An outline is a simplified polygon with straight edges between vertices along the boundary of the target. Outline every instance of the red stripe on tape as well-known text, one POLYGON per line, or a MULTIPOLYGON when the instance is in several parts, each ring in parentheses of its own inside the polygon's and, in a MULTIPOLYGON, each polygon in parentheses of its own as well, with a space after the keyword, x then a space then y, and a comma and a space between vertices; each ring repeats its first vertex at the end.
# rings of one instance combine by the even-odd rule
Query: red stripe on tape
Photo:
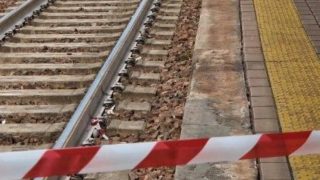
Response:
POLYGON ((169 166, 182 165, 187 163, 197 155, 203 148, 208 141, 208 139, 198 139, 196 140, 186 140, 176 141, 158 142, 146 158, 139 163, 136 167, 137 168, 157 167, 162 166, 169 166))
POLYGON ((87 147, 83 148, 66 149, 54 150, 49 150, 43 154, 41 158, 37 163, 23 178, 45 177, 55 175, 66 175, 66 172, 73 174, 78 173, 82 168, 88 164, 98 151, 101 147, 87 147))
POLYGON ((267 157, 283 156, 287 156, 294 152, 295 151, 304 144, 309 137, 311 133, 310 131, 305 131, 307 132, 296 132, 292 133, 276 134, 263 134, 257 143, 248 153, 244 155, 241 159, 249 159, 267 157))

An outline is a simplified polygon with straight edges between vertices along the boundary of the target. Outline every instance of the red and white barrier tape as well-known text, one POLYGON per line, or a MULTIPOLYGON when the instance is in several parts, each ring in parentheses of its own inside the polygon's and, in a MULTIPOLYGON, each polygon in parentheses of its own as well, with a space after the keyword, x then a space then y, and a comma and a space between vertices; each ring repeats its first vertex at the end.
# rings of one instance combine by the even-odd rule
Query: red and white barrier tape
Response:
POLYGON ((84 147, 54 150, 41 150, 0 153, 0 169, 1 179, 15 179, 41 177, 57 175, 84 174, 89 173, 114 171, 141 168, 195 164, 210 162, 216 162, 233 161, 266 157, 301 155, 320 153, 320 131, 309 131, 305 132, 299 132, 276 134, 262 134, 243 136, 217 137, 205 139, 154 142, 130 144, 107 145, 99 147, 84 147))

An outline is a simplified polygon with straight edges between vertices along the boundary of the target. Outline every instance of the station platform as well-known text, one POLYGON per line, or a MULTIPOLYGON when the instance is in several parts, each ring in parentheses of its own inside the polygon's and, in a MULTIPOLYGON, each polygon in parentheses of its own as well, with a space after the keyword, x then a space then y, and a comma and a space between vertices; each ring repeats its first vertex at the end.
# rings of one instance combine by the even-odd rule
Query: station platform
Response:
MULTIPOLYGON (((319 57, 320 49, 320 1, 316 0, 241 0, 235 1, 215 0, 217 1, 203 0, 198 32, 193 56, 194 62, 194 67, 192 83, 185 110, 181 138, 186 138, 210 136, 219 136, 275 132, 290 132, 310 130, 317 130, 320 126, 320 61, 319 57)), ((319 163, 320 155, 309 155, 307 156, 272 158, 238 162, 178 167, 176 173, 176 179, 312 179, 320 179, 319 163)))

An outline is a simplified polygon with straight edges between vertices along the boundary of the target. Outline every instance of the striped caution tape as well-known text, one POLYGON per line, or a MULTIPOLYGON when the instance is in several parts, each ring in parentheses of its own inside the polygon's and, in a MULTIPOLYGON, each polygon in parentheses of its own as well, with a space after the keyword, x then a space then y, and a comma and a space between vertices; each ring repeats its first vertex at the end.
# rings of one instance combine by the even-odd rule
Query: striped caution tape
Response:
POLYGON ((216 137, 212 138, 170 141, 150 142, 144 143, 126 144, 110 145, 90 147, 83 147, 53 150, 39 150, 15 152, 0 153, 0 179, 16 179, 42 177, 58 175, 82 174, 100 172, 106 172, 142 168, 165 166, 170 166, 216 162, 235 161, 245 159, 250 159, 266 157, 289 156, 320 153, 320 131, 307 131, 305 132, 297 132, 277 134, 262 134, 242 136, 216 137))

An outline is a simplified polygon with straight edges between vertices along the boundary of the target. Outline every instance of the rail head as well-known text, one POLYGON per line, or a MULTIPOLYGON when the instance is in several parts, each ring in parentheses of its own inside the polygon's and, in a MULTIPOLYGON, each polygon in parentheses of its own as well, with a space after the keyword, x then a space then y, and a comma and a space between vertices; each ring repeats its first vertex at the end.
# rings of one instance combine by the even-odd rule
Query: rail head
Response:
POLYGON ((7 14, 0 18, 0 39, 2 39, 7 35, 5 34, 15 29, 17 25, 18 25, 22 24, 25 20, 27 18, 32 16, 34 11, 39 10, 41 9, 42 5, 48 4, 49 2, 49 0, 27 0, 27 1, 23 3, 15 9, 11 11, 7 14))
POLYGON ((152 0, 141 0, 140 4, 119 39, 102 66, 93 82, 82 100, 69 121, 61 135, 52 148, 63 148, 73 146, 77 146, 80 142, 83 134, 88 126, 90 122, 91 118, 97 110, 99 106, 102 102, 106 91, 110 89, 114 80, 115 75, 117 74, 126 57, 130 51, 130 47, 134 44, 135 40, 144 21, 147 17, 148 13, 150 10, 154 1, 152 0))

